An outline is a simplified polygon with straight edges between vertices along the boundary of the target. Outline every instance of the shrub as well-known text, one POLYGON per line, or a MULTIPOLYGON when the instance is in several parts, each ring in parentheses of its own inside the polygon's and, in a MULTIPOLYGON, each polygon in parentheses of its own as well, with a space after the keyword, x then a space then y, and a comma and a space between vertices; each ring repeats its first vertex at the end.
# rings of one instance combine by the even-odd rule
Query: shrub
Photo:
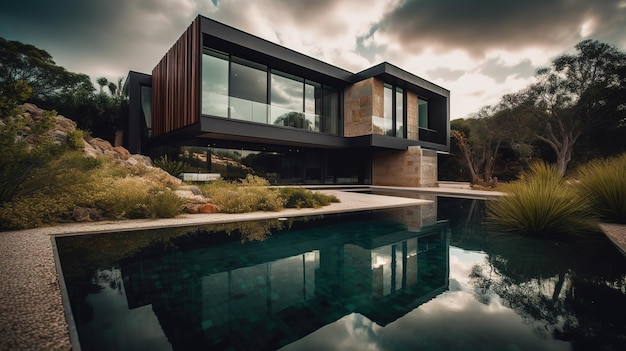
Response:
POLYGON ((239 181, 231 182, 223 180, 217 180, 207 184, 199 185, 205 196, 210 197, 213 204, 220 208, 220 212, 231 213, 241 213, 259 211, 281 211, 283 202, 277 190, 268 188, 269 182, 263 178, 251 175, 239 181))
POLYGON ((340 202, 338 198, 332 195, 327 195, 319 192, 315 192, 301 187, 284 187, 279 189, 280 193, 284 200, 283 205, 287 208, 317 208, 328 205, 332 203, 340 202))
POLYGON ((67 142, 71 149, 79 149, 83 147, 84 145, 83 138, 84 140, 84 135, 83 131, 79 129, 76 129, 69 132, 68 131, 67 138, 67 142))
POLYGON ((592 161, 578 169, 575 176, 576 180, 576 187, 582 197, 589 199, 596 214, 601 218, 605 220, 621 223, 626 223, 626 154, 608 159, 603 159, 592 161))
POLYGON ((167 172, 171 175, 176 177, 180 175, 185 170, 186 165, 183 161, 178 161, 170 160, 166 154, 153 162, 153 165, 162 169, 167 172))
POLYGON ((160 218, 172 218, 176 216, 182 212, 182 207, 183 203, 182 199, 170 190, 166 188, 161 189, 156 188, 152 190, 151 212, 155 217, 160 218))
POLYGON ((530 171, 524 173, 519 181, 512 183, 504 189, 509 194, 497 200, 487 202, 487 220, 501 228, 527 235, 574 233, 591 230, 593 217, 589 209, 589 203, 574 190, 559 174, 555 166, 542 163, 536 163, 531 166, 530 171))

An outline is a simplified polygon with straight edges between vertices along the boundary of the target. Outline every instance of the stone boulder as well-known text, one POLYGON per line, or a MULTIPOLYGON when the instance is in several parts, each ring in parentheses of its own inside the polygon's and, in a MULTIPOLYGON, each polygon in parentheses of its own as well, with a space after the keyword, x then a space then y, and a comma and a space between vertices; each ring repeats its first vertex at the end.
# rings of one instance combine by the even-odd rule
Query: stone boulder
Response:
POLYGON ((90 208, 82 207, 76 206, 78 207, 74 207, 72 216, 75 222, 90 222, 97 221, 101 219, 101 214, 98 210, 90 208))
POLYGON ((180 189, 173 191, 177 196, 183 200, 183 208, 184 212, 188 213, 193 214, 199 213, 201 208, 209 202, 201 193, 199 195, 194 193, 195 192, 191 190, 180 189))

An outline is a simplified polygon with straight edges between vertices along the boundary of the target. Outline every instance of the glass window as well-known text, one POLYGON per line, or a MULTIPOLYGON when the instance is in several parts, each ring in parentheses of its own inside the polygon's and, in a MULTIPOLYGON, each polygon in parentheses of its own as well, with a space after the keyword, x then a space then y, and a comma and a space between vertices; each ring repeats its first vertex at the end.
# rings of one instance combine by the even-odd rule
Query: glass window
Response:
POLYGON ((418 98, 418 114, 419 128, 421 128, 428 129, 428 101, 418 98))
POLYGON ((272 73, 271 78, 271 118, 272 124, 286 126, 302 129, 312 130, 313 124, 305 118, 303 111, 304 107, 304 84, 302 79, 284 74, 272 73))
POLYGON ((141 86, 140 89, 141 105, 142 111, 144 115, 145 124, 148 131, 148 136, 151 129, 152 116, 151 112, 152 100, 152 87, 145 86, 141 86))
POLYGON ((338 92, 335 88, 324 86, 323 89, 323 93, 322 112, 320 118, 320 131, 327 133, 337 134, 341 133, 340 125, 341 121, 339 117, 339 96, 338 92))
POLYGON ((404 93, 402 88, 396 88, 395 111, 396 131, 395 135, 400 138, 404 138, 404 115, 403 111, 404 101, 404 93))
POLYGON ((320 131, 320 117, 322 102, 322 91, 321 84, 309 81, 306 81, 305 86, 305 96, 304 107, 305 117, 309 122, 312 127, 312 130, 316 131, 320 131))
POLYGON ((267 75, 265 67, 243 60, 239 60, 231 62, 230 82, 230 117, 232 118, 263 123, 267 123, 267 75))
POLYGON ((393 92, 391 86, 385 83, 384 90, 384 113, 383 120, 382 131, 382 135, 393 135, 393 112, 394 108, 393 101, 393 92))
POLYGON ((228 56, 212 51, 206 50, 202 56, 202 114, 223 117, 228 117, 228 91, 229 87, 228 66, 228 56))

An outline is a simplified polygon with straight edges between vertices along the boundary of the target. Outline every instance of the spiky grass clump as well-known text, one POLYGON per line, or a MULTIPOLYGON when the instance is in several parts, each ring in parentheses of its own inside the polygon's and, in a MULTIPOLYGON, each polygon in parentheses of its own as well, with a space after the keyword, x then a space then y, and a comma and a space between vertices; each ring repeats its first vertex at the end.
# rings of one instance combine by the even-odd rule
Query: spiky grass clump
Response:
POLYGON ((601 219, 619 223, 626 223, 626 153, 609 159, 601 159, 592 161, 580 168, 575 175, 577 181, 576 186, 582 197, 588 198, 591 202, 592 208, 601 219))
POLYGON ((583 197, 561 177, 555 166, 542 163, 536 163, 531 166, 530 171, 523 173, 521 179, 507 186, 506 191, 509 195, 487 203, 487 220, 503 229, 527 235, 563 234, 583 232, 591 229, 593 216, 589 210, 588 201, 583 197))

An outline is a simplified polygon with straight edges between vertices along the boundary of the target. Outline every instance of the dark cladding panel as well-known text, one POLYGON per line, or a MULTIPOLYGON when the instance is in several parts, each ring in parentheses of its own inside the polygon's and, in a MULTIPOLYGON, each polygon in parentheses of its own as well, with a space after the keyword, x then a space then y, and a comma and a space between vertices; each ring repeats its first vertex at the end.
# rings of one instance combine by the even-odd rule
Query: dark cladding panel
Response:
POLYGON ((158 136, 199 122, 200 110, 200 69, 201 47, 199 18, 196 19, 163 58, 152 72, 153 84, 152 135, 158 136))

